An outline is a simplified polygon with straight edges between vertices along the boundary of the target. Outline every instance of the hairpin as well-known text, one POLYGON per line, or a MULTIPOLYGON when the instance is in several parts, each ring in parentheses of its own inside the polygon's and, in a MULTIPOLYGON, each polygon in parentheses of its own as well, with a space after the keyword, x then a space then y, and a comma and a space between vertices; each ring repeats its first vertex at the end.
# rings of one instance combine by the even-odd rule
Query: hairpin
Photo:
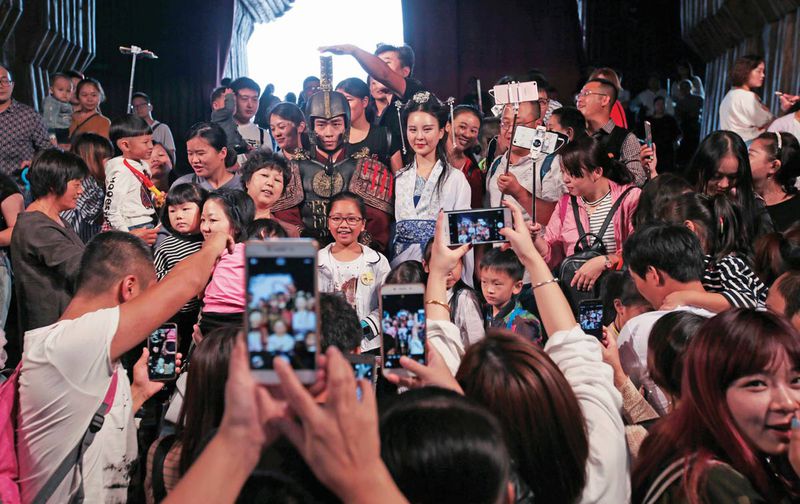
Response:
POLYGON ((775 135, 777 140, 777 154, 775 155, 779 156, 782 148, 782 138, 780 133, 778 132, 774 132, 775 135))
POLYGON ((454 131, 454 98, 450 97, 445 101, 449 106, 449 112, 451 128, 451 133, 453 148, 457 147, 454 131))
MULTIPOLYGON (((406 143, 404 138, 402 121, 401 110, 404 105, 400 100, 395 100, 394 104, 395 104, 397 112, 400 129, 401 143, 403 157, 407 154, 406 148, 406 143)), ((415 99, 417 95, 422 94, 418 93, 414 95, 415 99)))
POLYGON ((429 91, 422 91, 414 94, 412 98, 413 101, 420 104, 428 102, 430 100, 431 94, 429 91))

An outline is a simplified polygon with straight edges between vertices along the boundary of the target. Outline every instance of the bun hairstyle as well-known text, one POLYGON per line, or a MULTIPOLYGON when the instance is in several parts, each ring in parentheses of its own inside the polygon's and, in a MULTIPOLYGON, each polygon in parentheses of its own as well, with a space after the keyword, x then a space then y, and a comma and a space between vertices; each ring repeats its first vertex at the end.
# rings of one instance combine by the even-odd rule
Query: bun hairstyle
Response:
POLYGON ((571 177, 582 178, 584 174, 583 170, 590 171, 601 167, 603 176, 620 185, 625 185, 632 182, 633 178, 626 166, 614 158, 596 138, 588 136, 578 136, 559 150, 563 167, 571 177))
POLYGON ((780 166, 774 176, 775 180, 781 187, 784 192, 788 194, 795 194, 799 191, 795 185, 797 179, 800 174, 800 143, 794 135, 786 132, 764 132, 756 139, 762 141, 772 161, 780 161, 780 166))
POLYGON ((187 142, 192 139, 198 137, 203 139, 219 153, 224 148, 226 149, 225 166, 230 167, 236 163, 236 152, 227 148, 228 140, 224 130, 216 123, 210 122, 201 122, 193 125, 188 132, 185 139, 187 142))

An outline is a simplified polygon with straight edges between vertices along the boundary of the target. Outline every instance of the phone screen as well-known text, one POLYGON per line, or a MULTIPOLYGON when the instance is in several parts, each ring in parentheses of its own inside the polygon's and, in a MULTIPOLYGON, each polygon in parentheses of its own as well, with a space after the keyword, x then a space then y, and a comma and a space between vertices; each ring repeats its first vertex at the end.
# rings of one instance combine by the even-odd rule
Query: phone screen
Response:
POLYGON ((313 257, 248 257, 247 300, 247 342, 250 355, 250 366, 252 370, 272 370, 274 357, 284 358, 295 369, 313 369, 317 342, 318 325, 315 294, 315 261, 313 257))
POLYGON ((424 294, 396 294, 382 295, 382 327, 384 338, 384 344, 390 344, 384 349, 385 357, 383 365, 387 369, 396 369, 401 368, 399 361, 400 357, 407 356, 423 364, 427 363, 425 359, 426 325, 424 303, 424 294), (391 345, 389 340, 386 336, 391 337, 391 345))
POLYGON ((586 301, 581 301, 579 305, 579 323, 581 328, 585 333, 593 336, 600 340, 603 338, 603 306, 601 300, 588 300, 586 301))
POLYGON ((174 324, 167 324, 153 331, 148 339, 148 349, 149 353, 148 362, 148 372, 150 380, 155 381, 173 380, 176 376, 176 358, 178 343, 177 326, 174 324))
POLYGON ((507 240, 498 232, 505 226, 504 208, 498 208, 490 210, 455 212, 447 213, 451 245, 471 243, 473 244, 503 242, 507 240))

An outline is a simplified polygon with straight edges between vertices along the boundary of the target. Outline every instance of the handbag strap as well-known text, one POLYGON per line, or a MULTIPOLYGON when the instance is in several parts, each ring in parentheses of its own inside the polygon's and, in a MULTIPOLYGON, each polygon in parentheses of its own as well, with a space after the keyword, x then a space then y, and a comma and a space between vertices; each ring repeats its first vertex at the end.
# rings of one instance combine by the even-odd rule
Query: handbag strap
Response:
POLYGON ((164 477, 164 466, 166 458, 176 440, 176 436, 172 434, 161 439, 155 449, 153 460, 153 464, 151 468, 153 497, 155 502, 160 502, 166 497, 167 493, 164 477))
MULTIPOLYGON (((102 428, 105 416, 111 409, 117 389, 118 377, 116 369, 103 401, 95 412, 85 432, 78 444, 70 451, 37 494, 32 503, 37 504, 45 504, 60 485, 66 476, 77 466, 82 470, 82 461, 84 453, 92 443, 97 432, 102 428)), ((76 502, 83 502, 83 479, 81 473, 81 482, 77 492, 71 501, 76 502)))
POLYGON ((96 112, 91 115, 78 124, 73 131, 73 135, 77 132, 89 121, 93 118, 100 115, 96 112))

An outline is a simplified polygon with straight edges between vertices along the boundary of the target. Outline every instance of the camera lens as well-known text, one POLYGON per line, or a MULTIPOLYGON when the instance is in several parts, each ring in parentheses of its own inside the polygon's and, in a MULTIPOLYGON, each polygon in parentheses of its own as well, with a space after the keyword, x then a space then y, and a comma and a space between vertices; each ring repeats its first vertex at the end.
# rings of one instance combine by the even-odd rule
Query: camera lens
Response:
POLYGON ((541 146, 542 144, 541 140, 539 139, 535 139, 532 146, 537 148, 541 146))

